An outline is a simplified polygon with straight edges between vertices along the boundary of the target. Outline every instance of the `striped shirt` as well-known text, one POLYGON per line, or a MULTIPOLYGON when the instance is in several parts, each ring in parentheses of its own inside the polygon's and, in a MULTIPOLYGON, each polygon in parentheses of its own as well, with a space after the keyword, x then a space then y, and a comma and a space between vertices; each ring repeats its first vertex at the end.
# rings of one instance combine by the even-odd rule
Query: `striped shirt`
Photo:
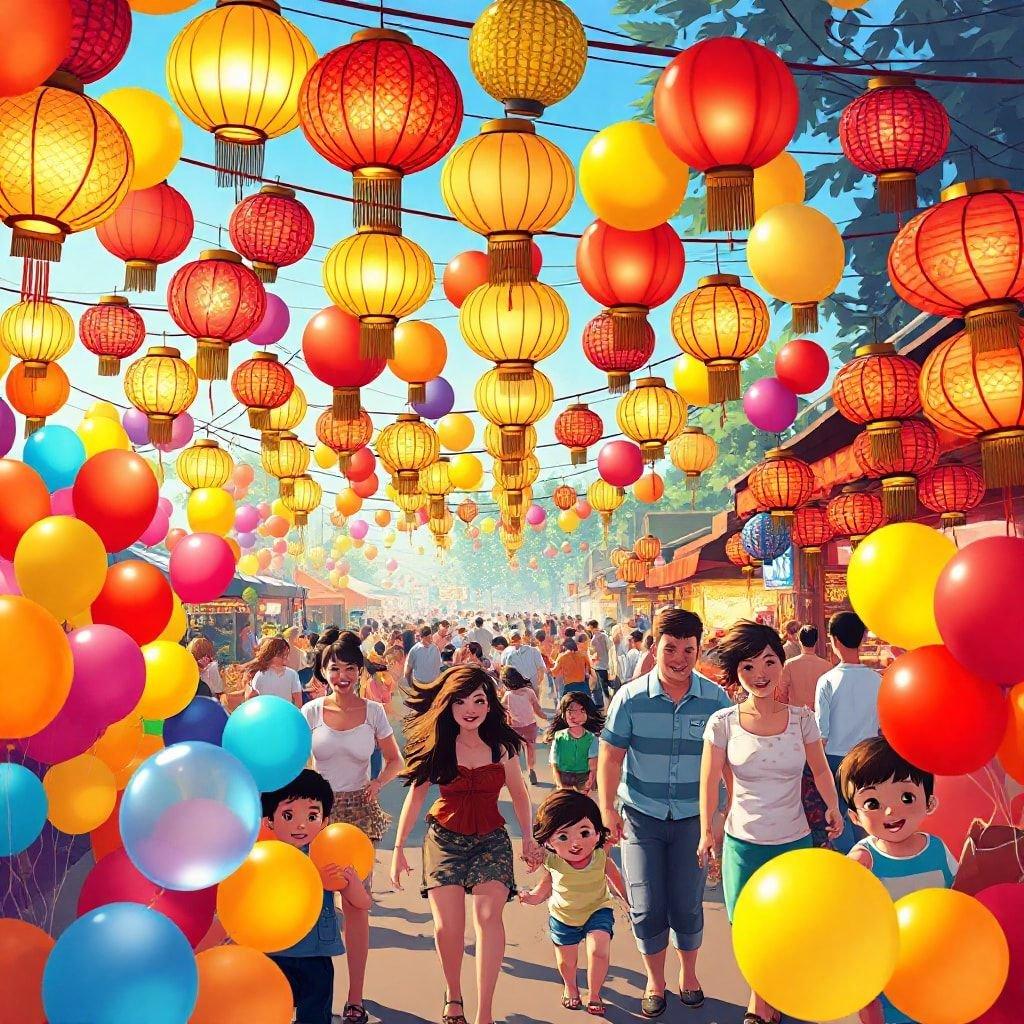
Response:
POLYGON ((690 818, 699 814, 699 782, 704 730, 710 716, 716 711, 733 705, 721 687, 694 671, 688 693, 676 705, 664 692, 655 670, 621 687, 612 699, 601 741, 627 751, 617 795, 622 803, 644 814, 661 820, 690 818))

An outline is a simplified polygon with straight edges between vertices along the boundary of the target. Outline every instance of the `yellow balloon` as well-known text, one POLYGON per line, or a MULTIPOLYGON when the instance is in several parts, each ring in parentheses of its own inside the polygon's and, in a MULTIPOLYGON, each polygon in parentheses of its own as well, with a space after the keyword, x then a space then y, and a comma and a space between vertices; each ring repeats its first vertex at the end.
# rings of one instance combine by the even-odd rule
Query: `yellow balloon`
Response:
POLYGON ((145 458, 146 463, 149 465, 159 486, 163 486, 165 479, 165 474, 162 464, 153 459, 145 458))
POLYGON ((886 642, 908 649, 942 642, 936 624, 933 607, 934 590, 941 571, 956 552, 955 544, 944 534, 930 527, 915 523, 895 523, 881 528, 866 537, 852 554, 847 573, 847 587, 851 605, 870 630, 886 642))
POLYGON ((238 561, 237 566, 240 573, 247 576, 256 576, 259 572, 259 565, 258 556, 251 554, 244 554, 238 561))
POLYGON ((96 756, 86 753, 50 767, 44 775, 43 784, 48 800, 48 820, 60 831, 75 835, 90 832, 108 819, 114 808, 117 792, 114 775, 110 768, 96 756))
POLYGON ((669 149, 655 125, 631 120, 612 124, 596 134, 583 150, 579 165, 579 185, 586 202, 598 217, 610 225, 624 230, 637 231, 653 228, 669 220, 681 207, 687 189, 689 169, 669 149))
POLYGON ((186 506, 186 512, 189 525, 193 532, 206 532, 224 536, 233 528, 235 516, 235 503, 230 494, 222 488, 198 488, 189 493, 186 506))
POLYGON ((480 520, 479 527, 481 533, 489 535, 494 533, 496 526, 495 520, 490 517, 486 517, 480 520))
POLYGON ((347 574, 337 573, 336 577, 335 586, 341 589, 347 587, 349 582, 349 575, 347 574))
POLYGON ((557 517, 557 523, 560 529, 567 533, 573 533, 579 526, 581 521, 574 509, 562 510, 557 517))
POLYGON ((398 492, 392 483, 388 483, 385 488, 385 493, 388 499, 393 502, 397 500, 398 492))
POLYGON ((363 552, 364 557, 368 561, 373 561, 379 554, 378 548, 375 545, 367 544, 363 552))
POLYGON ((272 506, 272 514, 287 519, 289 523, 294 523, 294 513, 287 506, 281 498, 273 499, 272 506))
POLYGON ((338 580, 340 577, 340 573, 335 569, 331 569, 328 574, 328 581, 332 586, 337 587, 338 585, 338 580))
POLYGON ((185 648, 176 643, 165 640, 157 640, 141 648, 145 660, 146 672, 144 691, 139 703, 133 713, 147 719, 165 719, 183 710, 196 694, 199 681, 199 668, 192 654, 185 648))
POLYGON ((754 169, 753 185, 755 210, 755 220, 768 210, 778 205, 790 203, 804 203, 806 188, 803 172, 797 160, 786 151, 782 151, 774 159, 763 165, 754 169))
POLYGON ((337 468, 338 464, 338 455, 331 448, 326 445, 321 443, 317 443, 314 448, 313 454, 314 460, 321 469, 328 469, 337 468))
POLYGON ((86 415, 93 418, 104 418, 112 420, 120 424, 121 418, 119 411, 112 403, 105 401, 95 401, 89 408, 86 415))
POLYGON ((883 884, 859 863, 830 850, 804 849, 780 854, 756 871, 739 894, 733 917, 732 937, 736 961, 749 985, 772 1006, 789 1016, 823 1022, 855 1013, 875 999, 891 975, 900 950, 895 908, 883 884), (836 957, 832 939, 839 928, 844 934, 844 954, 836 957), (791 968, 798 961, 802 970, 791 968))
POLYGON ((352 539, 348 536, 343 536, 336 538, 333 547, 342 555, 346 553, 351 549, 353 544, 352 539))
POLYGON ((131 443, 127 433, 119 422, 103 417, 87 415, 75 430, 84 445, 87 458, 104 451, 117 449, 127 451, 131 450, 131 443))
POLYGON ((383 544, 385 548, 390 548, 395 544, 397 537, 395 531, 390 530, 384 535, 383 544))
POLYGON ((472 490, 478 487, 483 477, 483 466, 479 458, 473 455, 461 454, 453 458, 449 466, 449 477, 456 489, 465 490, 472 490))
POLYGON ((111 113, 124 129, 131 143, 135 159, 135 169, 131 184, 131 190, 141 190, 157 185, 168 177, 180 158, 183 146, 182 126, 175 110, 165 99, 150 90, 132 86, 112 90, 101 97, 100 102, 111 113))
POLYGON ((23 535, 17 546, 14 560, 15 574, 24 596, 40 604, 59 620, 67 620, 87 610, 100 592, 105 581, 107 569, 107 554, 97 533, 84 522, 69 516, 49 516, 32 525, 23 535))
POLYGON ((835 8, 845 10, 857 10, 864 6, 868 0, 825 0, 829 5, 835 8))
POLYGON ((441 445, 449 451, 456 452, 463 451, 471 445, 475 436, 475 429, 472 421, 469 416, 461 413, 449 413, 438 421, 436 429, 441 445))
POLYGON ((162 15, 179 12, 193 6, 198 0, 129 0, 130 6, 135 12, 152 15, 162 15))
POLYGON ((188 626, 186 613, 180 600, 176 594, 172 592, 172 611, 169 621, 156 639, 171 641, 176 643, 182 639, 187 631, 188 626))
POLYGON ((707 365, 689 354, 682 354, 675 362, 673 366, 673 386, 689 405, 704 406, 710 404, 709 380, 709 374, 707 365))

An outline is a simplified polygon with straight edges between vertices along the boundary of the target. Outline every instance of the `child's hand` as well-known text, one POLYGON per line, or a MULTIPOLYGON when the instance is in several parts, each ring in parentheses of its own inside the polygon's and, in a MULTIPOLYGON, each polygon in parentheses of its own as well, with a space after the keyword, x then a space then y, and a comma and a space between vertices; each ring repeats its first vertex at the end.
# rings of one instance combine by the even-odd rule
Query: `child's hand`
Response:
POLYGON ((544 851, 535 841, 530 838, 523 839, 523 851, 522 858, 527 863, 528 871, 532 872, 538 869, 544 860, 544 851))
POLYGON ((828 808, 826 811, 826 827, 827 835, 829 839, 836 839, 843 833, 844 827, 842 816, 837 808, 828 808))
POLYGON ((322 879, 328 883, 331 891, 344 891, 348 886, 354 877, 358 880, 354 870, 351 866, 343 868, 335 863, 322 865, 321 870, 322 879))
POLYGON ((519 901, 522 905, 529 906, 537 905, 543 902, 545 897, 537 892, 532 891, 528 892, 521 892, 518 897, 519 901))

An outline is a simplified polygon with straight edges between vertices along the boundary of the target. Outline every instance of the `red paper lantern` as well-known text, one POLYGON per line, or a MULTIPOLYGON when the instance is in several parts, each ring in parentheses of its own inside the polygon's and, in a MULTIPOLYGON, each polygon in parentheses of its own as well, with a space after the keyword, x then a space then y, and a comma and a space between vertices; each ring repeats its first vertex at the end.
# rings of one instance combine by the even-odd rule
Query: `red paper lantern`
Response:
POLYGON ((885 512, 880 498, 873 493, 844 488, 842 493, 829 501, 826 507, 826 515, 828 523, 837 537, 849 537, 854 547, 869 534, 882 526, 885 522, 885 512))
POLYGON ((575 490, 569 485, 561 484, 552 492, 552 501, 555 506, 561 510, 565 511, 573 507, 578 502, 578 496, 575 490))
POLYGON ((329 306, 311 318, 303 332, 302 345, 303 356, 310 373, 333 388, 333 412, 338 419, 353 419, 358 416, 361 408, 359 389, 371 383, 382 373, 387 363, 387 356, 365 357, 360 355, 360 321, 335 306, 329 306))
POLYGON ((102 78, 115 68, 124 56, 130 41, 132 28, 132 15, 128 0, 70 0, 73 20, 70 47, 60 68, 87 84, 102 78))
POLYGON ((728 560, 734 565, 741 569, 745 576, 752 576, 756 568, 760 563, 747 552, 742 543, 741 533, 735 533, 726 540, 725 553, 728 560))
POLYGON ((1017 343, 1024 289, 1024 192, 1012 190, 1002 179, 981 179, 956 184, 942 191, 940 203, 917 214, 899 231, 890 248, 887 270, 895 292, 915 308, 940 316, 964 319, 975 353, 1011 348, 1017 343))
POLYGON ((959 464, 938 465, 921 475, 918 482, 918 497, 921 503, 934 512, 940 513, 942 525, 952 527, 966 525, 966 513, 980 505, 984 499, 986 488, 982 475, 972 468, 959 464))
POLYGON ((820 557, 823 547, 832 539, 834 532, 829 522, 825 509, 817 505, 803 505, 795 510, 790 527, 791 542, 802 551, 805 567, 808 577, 813 580, 820 565, 820 557))
POLYGON ((97 238, 106 250, 126 263, 125 289, 131 291, 154 291, 156 286, 156 266, 179 257, 191 241, 194 229, 194 218, 190 205, 181 193, 164 182, 148 189, 130 191, 113 215, 96 228, 97 238))
POLYGON ((146 338, 145 324, 140 314, 130 306, 127 299, 122 296, 102 296, 98 304, 85 310, 79 321, 79 336, 85 348, 99 357, 99 376, 118 376, 120 369, 120 362, 140 350, 146 338))
POLYGON ((810 501, 816 488, 814 472, 807 463, 778 448, 768 450, 763 461, 754 467, 748 478, 748 487, 760 511, 770 511, 774 519, 791 520, 796 509, 810 501))
POLYGON ((839 140, 846 158, 859 169, 877 177, 879 208, 882 212, 898 212, 917 207, 916 177, 936 164, 946 151, 950 136, 949 119, 941 103, 914 83, 910 76, 889 74, 869 80, 867 92, 854 100, 843 110, 839 125, 839 140))
POLYGON ((583 232, 576 251, 576 265, 581 283, 589 295, 608 309, 612 319, 613 346, 633 351, 644 344, 650 330, 645 318, 650 310, 671 298, 681 282, 685 265, 683 245, 673 228, 668 223, 645 231, 624 231, 597 220, 583 232))
POLYGON ((250 426, 259 430, 268 429, 270 425, 269 412, 286 404, 291 395, 295 385, 291 371, 279 362, 276 354, 264 351, 259 351, 239 365, 232 374, 231 381, 232 392, 238 401, 247 408, 250 426))
POLYGON ((882 502, 888 519, 893 522, 908 521, 917 515, 917 477, 935 466, 938 458, 938 433, 932 425, 920 419, 901 420, 896 454, 885 453, 881 458, 873 452, 870 437, 865 431, 854 440, 853 453, 858 464, 868 476, 882 480, 882 502))
POLYGON ((768 163, 781 152, 793 137, 799 112, 799 95, 792 75, 782 60, 764 47, 745 39, 722 37, 700 41, 676 56, 663 71, 654 90, 654 121, 670 149, 687 165, 706 174, 708 228, 712 230, 748 229, 754 222, 753 169, 768 163))
MULTIPOLYGON (((360 450, 367 451, 372 461, 373 457, 364 446, 368 444, 373 432, 372 420, 366 412, 360 409, 358 415, 352 418, 337 417, 331 409, 327 409, 318 417, 315 429, 318 440, 337 454, 339 469, 344 472, 348 470, 354 453, 360 450)), ((367 480, 374 475, 372 465, 370 472, 358 479, 349 478, 355 484, 367 480)))
POLYGON ((640 329, 617 346, 614 341, 615 319, 607 310, 589 321, 583 331, 582 344, 584 355, 596 368, 607 374, 609 393, 625 393, 629 388, 631 374, 649 362, 655 347, 655 331, 646 318, 639 321, 640 329))
POLYGON ((229 234, 233 245, 238 252, 252 263, 254 271, 261 281, 271 283, 277 280, 277 272, 280 267, 294 265, 310 251, 314 236, 314 223, 311 213, 303 203, 296 199, 294 190, 280 185, 265 185, 257 194, 242 200, 232 212, 229 222, 229 234))
POLYGON ((601 418, 584 403, 569 405, 557 416, 554 425, 554 434, 559 443, 570 448, 571 465, 581 465, 587 462, 587 449, 599 441, 603 434, 604 428, 601 418))
POLYGON ((214 249, 203 252, 198 260, 184 265, 173 276, 167 288, 168 312, 180 328, 198 341, 196 371, 199 378, 207 380, 226 380, 228 376, 228 349, 231 344, 249 336, 262 320, 266 311, 266 295, 263 284, 252 270, 244 265, 239 255, 229 250, 214 249))

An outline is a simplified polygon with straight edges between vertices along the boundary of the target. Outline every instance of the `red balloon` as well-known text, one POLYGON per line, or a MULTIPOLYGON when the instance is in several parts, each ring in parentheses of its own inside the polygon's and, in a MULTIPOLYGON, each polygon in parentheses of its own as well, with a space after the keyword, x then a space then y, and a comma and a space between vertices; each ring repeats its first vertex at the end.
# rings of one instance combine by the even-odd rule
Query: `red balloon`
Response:
POLYGON ((364 446, 352 453, 348 466, 344 472, 349 481, 358 482, 368 479, 375 472, 376 462, 374 454, 369 448, 364 446))
POLYGON ((469 250, 456 256, 447 264, 442 277, 442 285, 446 296, 453 305, 459 308, 471 291, 488 281, 488 258, 486 253, 475 250, 469 250))
POLYGON ((1003 883, 988 887, 975 896, 995 916, 1007 939, 1010 955, 1010 964, 1006 985, 994 1004, 977 1019, 973 1024, 1018 1024, 1024 1017, 1024 885, 1017 883, 1003 883))
POLYGON ((124 631, 141 646, 156 640, 167 625, 173 611, 173 594, 169 583, 159 569, 147 562, 139 560, 128 560, 109 566, 103 587, 91 608, 93 623, 112 625, 124 631))
POLYGON ((38 0, 30 4, 20 0, 0 0, 0 22, 4 27, 3 38, 0 44, 0 96, 14 96, 25 93, 42 84, 57 68, 67 53, 71 42, 72 14, 69 0, 38 0))
POLYGON ((303 332, 302 343, 303 356, 311 373, 321 381, 335 388, 359 388, 369 384, 381 374, 387 363, 386 356, 375 359, 360 356, 360 324, 358 319, 334 306, 330 306, 312 317, 303 332))
POLYGON ((807 339, 794 339, 781 347, 776 354, 775 363, 775 377, 795 394, 806 394, 814 392, 828 380, 829 372, 829 358, 824 349, 816 343, 807 339))
POLYGON ((641 231, 624 231, 597 220, 584 231, 577 247, 576 264, 581 283, 588 294, 603 306, 610 307, 629 305, 647 308, 658 306, 671 298, 681 282, 685 265, 683 245, 676 231, 668 224, 641 231))
POLYGON ((91 870, 85 880, 79 897, 77 909, 79 917, 105 904, 116 902, 132 902, 144 905, 165 915, 179 927, 194 948, 198 946, 211 925, 216 905, 216 887, 192 891, 167 890, 147 879, 133 864, 124 849, 117 849, 103 857, 91 870))
POLYGON ((181 528, 174 528, 168 531, 164 542, 168 552, 172 551, 179 541, 188 535, 188 531, 181 528))
POLYGON ((379 487, 379 481, 376 473, 372 473, 366 480, 353 481, 350 488, 360 497, 365 499, 373 496, 377 491, 379 487))
POLYGON ((139 539, 153 520, 159 500, 159 486, 151 468, 142 457, 132 452, 115 449, 101 452, 86 460, 75 479, 72 495, 76 516, 93 527, 109 552, 123 550, 139 539))
POLYGON ((928 645, 901 655, 884 672, 878 698, 878 709, 881 732, 900 755, 923 770, 941 775, 963 775, 981 768, 994 758, 1004 735, 1008 713, 1007 698, 995 685, 975 675, 955 660, 950 651, 941 645, 928 645))
POLYGON ((35 523, 50 515, 50 496, 46 486, 39 474, 27 464, 11 459, 0 459, 0 556, 12 560, 19 541, 26 530, 35 523))
POLYGON ((936 775, 934 785, 937 807, 927 818, 926 831, 941 838, 955 855, 959 855, 974 820, 980 817, 997 825, 1009 825, 1005 810, 1005 780, 998 771, 998 764, 981 771, 959 776, 936 775))
POLYGON ((630 441, 614 440, 604 444, 599 451, 597 461, 598 471, 602 479, 613 486, 624 487, 631 485, 640 479, 644 471, 643 455, 639 446, 630 441))
POLYGON ((543 255, 539 246, 535 241, 531 241, 531 271, 534 277, 538 276, 543 265, 543 255))
POLYGON ((287 553, 288 548, 288 544, 286 540, 281 539, 274 542, 272 546, 272 550, 274 554, 283 555, 287 553))
POLYGON ((944 567, 936 585, 934 603, 936 622, 943 641, 953 656, 968 669, 985 679, 1003 686, 1012 686, 1024 679, 1024 591, 1020 585, 1024 574, 1024 539, 1009 537, 989 537, 966 544, 944 567))

